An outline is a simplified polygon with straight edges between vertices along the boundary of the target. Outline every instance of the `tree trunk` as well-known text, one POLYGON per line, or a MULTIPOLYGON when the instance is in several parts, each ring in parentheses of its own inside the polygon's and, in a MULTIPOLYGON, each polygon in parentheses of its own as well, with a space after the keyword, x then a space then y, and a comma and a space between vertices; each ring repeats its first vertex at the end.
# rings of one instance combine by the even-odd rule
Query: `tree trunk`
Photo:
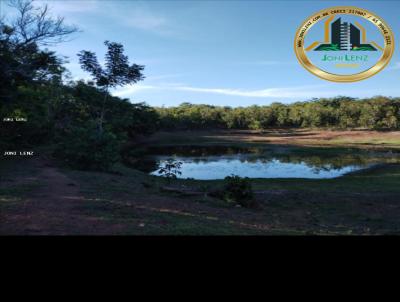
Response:
POLYGON ((105 110, 105 106, 108 96, 108 85, 105 89, 104 93, 104 97, 102 107, 100 114, 99 122, 98 127, 99 135, 102 135, 103 133, 103 126, 105 110))

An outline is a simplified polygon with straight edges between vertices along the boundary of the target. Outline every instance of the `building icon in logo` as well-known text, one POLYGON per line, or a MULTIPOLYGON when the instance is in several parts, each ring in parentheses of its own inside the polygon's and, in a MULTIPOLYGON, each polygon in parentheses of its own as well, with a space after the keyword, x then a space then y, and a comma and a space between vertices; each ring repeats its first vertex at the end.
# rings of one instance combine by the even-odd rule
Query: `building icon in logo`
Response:
POLYGON ((333 18, 329 18, 325 23, 326 24, 325 29, 325 43, 313 48, 320 42, 314 42, 311 46, 306 49, 308 51, 312 49, 315 51, 376 51, 382 48, 374 42, 366 43, 366 31, 357 21, 355 25, 349 22, 342 22, 341 17, 331 24, 330 23, 333 18), (326 43, 329 42, 329 32, 330 30, 330 43, 326 43), (331 28, 329 29, 329 23, 331 28))
POLYGON ((363 80, 373 76, 384 69, 389 64, 394 52, 394 36, 388 24, 379 16, 365 9, 353 6, 336 6, 323 9, 310 15, 297 29, 294 41, 294 50, 299 63, 308 71, 320 78, 335 82, 354 82, 363 80))

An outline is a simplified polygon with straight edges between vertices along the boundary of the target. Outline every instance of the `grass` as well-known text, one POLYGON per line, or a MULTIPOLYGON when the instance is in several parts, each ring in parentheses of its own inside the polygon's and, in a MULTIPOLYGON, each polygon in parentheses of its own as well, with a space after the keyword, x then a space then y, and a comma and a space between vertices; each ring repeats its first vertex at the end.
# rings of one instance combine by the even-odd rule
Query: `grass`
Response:
POLYGON ((4 160, 0 162, 0 208, 5 205, 11 203, 15 203, 24 199, 28 197, 32 191, 39 187, 41 184, 40 180, 36 177, 38 172, 33 166, 29 165, 25 165, 24 161, 16 159, 10 160, 4 160))
MULTIPOLYGON (((260 212, 234 208, 219 200, 206 197, 193 198, 160 192, 159 188, 166 184, 165 179, 147 175, 137 171, 120 166, 116 168, 122 175, 120 180, 114 180, 117 184, 110 184, 115 176, 104 175, 100 177, 93 178, 89 172, 82 172, 70 171, 81 183, 86 183, 90 188, 87 192, 112 199, 116 194, 134 192, 134 196, 150 200, 153 195, 163 198, 168 198, 180 203, 182 208, 189 207, 199 204, 207 206, 208 210, 218 212, 222 209, 226 210, 227 220, 243 221, 243 212, 246 220, 250 217, 254 218, 258 222, 253 222, 253 228, 244 229, 238 229, 233 225, 225 222, 216 226, 217 223, 197 216, 180 217, 170 213, 162 215, 171 216, 174 225, 181 225, 185 230, 179 230, 165 226, 149 227, 149 233, 156 234, 195 234, 199 232, 208 234, 208 226, 213 224, 213 234, 224 233, 227 227, 229 234, 254 234, 255 225, 259 224, 269 226, 263 229, 258 229, 257 233, 266 234, 369 234, 392 233, 400 232, 400 221, 398 220, 400 209, 398 202, 400 194, 400 166, 395 164, 378 166, 336 179, 252 179, 252 186, 255 191, 284 192, 280 195, 273 195, 259 196, 263 204, 263 208, 260 212), (151 185, 145 188, 140 184, 144 182, 151 185), (192 224, 188 221, 197 222, 192 224)), ((188 187, 197 190, 207 190, 223 186, 223 180, 212 180, 204 181, 180 179, 172 181, 175 187, 188 187)), ((324 149, 327 154, 354 153, 355 149, 337 147, 324 149)), ((295 150, 299 152, 312 153, 313 147, 301 148, 297 146, 295 150)), ((213 144, 216 142, 203 139, 201 145, 213 144)), ((237 143, 241 145, 252 143, 237 143)))
POLYGON ((132 211, 131 207, 117 204, 106 200, 100 201, 86 202, 80 210, 88 215, 103 219, 112 223, 116 221, 121 224, 128 225, 128 228, 124 229, 120 234, 125 235, 213 235, 232 235, 232 231, 237 235, 243 234, 258 235, 263 233, 255 229, 247 228, 233 227, 231 223, 203 217, 173 213, 168 213, 160 211, 143 209, 132 211))
MULTIPOLYGON (((210 190, 224 186, 223 180, 210 180, 206 181, 178 179, 168 185, 178 188, 186 188, 205 193, 195 196, 163 191, 162 188, 168 184, 164 178, 149 175, 117 164, 113 173, 105 173, 71 170, 64 167, 60 170, 78 185, 84 200, 74 207, 71 216, 75 217, 70 231, 71 235, 98 232, 94 229, 80 229, 79 218, 83 221, 95 221, 106 226, 102 231, 108 234, 137 235, 293 235, 316 234, 320 235, 389 234, 400 234, 400 164, 384 164, 334 179, 251 179, 257 200, 263 205, 261 209, 238 208, 205 194, 210 190)), ((312 154, 317 146, 327 154, 354 154, 359 149, 354 149, 354 142, 363 142, 373 147, 377 142, 383 142, 385 146, 393 144, 400 144, 395 138, 398 133, 387 133, 379 140, 374 132, 367 139, 368 133, 360 132, 360 136, 351 138, 351 145, 337 143, 341 139, 345 139, 344 134, 316 132, 312 130, 300 132, 284 130, 286 132, 272 131, 263 134, 251 132, 244 133, 236 132, 158 133, 142 145, 162 145, 193 144, 205 146, 219 144, 242 146, 266 146, 271 149, 291 145, 295 153, 312 154), (307 137, 313 140, 312 145, 307 137)), ((5 214, 18 207, 39 186, 46 186, 45 180, 34 178, 41 169, 26 161, 21 162, 10 162, 0 166, 1 179, 7 182, 7 186, 0 184, 0 210, 5 214)))

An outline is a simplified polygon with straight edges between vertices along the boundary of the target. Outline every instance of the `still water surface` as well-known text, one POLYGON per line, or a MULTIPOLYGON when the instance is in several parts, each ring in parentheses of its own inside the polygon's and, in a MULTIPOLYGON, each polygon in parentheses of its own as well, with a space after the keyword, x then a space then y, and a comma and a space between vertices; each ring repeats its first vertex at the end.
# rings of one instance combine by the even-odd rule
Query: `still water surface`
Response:
POLYGON ((375 164, 391 162, 400 162, 400 154, 389 152, 364 151, 351 149, 343 150, 326 149, 278 148, 241 148, 221 146, 198 147, 194 146, 183 146, 181 147, 157 147, 149 148, 136 164, 136 168, 153 175, 159 175, 159 169, 169 160, 177 161, 182 163, 179 178, 191 178, 201 180, 221 179, 233 174, 243 177, 256 178, 302 178, 319 179, 340 177, 347 173, 367 168, 375 164))

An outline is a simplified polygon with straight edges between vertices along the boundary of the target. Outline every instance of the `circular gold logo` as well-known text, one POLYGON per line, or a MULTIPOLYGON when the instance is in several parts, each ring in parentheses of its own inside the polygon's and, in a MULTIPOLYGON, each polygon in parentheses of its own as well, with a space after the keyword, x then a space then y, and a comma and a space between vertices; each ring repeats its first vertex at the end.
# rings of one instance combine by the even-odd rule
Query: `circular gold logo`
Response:
POLYGON ((364 9, 350 6, 342 6, 325 9, 314 14, 305 20, 296 33, 294 47, 296 55, 300 63, 310 72, 323 79, 336 82, 354 82, 368 78, 383 70, 390 60, 394 51, 394 39, 392 31, 382 18, 364 9))

